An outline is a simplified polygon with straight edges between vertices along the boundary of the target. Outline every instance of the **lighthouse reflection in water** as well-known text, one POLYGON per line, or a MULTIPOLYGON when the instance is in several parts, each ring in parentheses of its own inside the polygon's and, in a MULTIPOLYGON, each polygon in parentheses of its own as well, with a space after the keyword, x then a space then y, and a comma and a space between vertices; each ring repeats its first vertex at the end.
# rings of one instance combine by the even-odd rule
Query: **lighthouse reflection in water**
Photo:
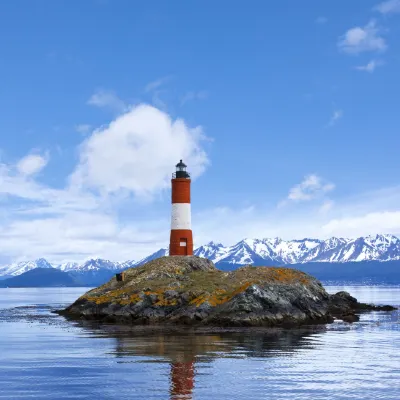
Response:
MULTIPOLYGON (((222 356, 234 352, 239 359, 244 355, 252 357, 268 357, 268 351, 272 357, 274 352, 283 348, 290 353, 295 351, 296 346, 300 346, 306 335, 311 333, 310 329, 304 330, 300 329, 293 332, 278 330, 232 330, 219 333, 205 330, 201 332, 188 329, 186 333, 182 331, 159 331, 159 333, 149 330, 146 334, 146 328, 140 334, 135 328, 133 333, 127 329, 124 334, 120 329, 112 334, 118 340, 115 352, 116 357, 121 358, 123 363, 131 357, 144 357, 143 361, 148 363, 150 356, 154 362, 170 363, 169 391, 171 400, 184 399, 194 399, 193 394, 195 389, 196 377, 198 373, 196 366, 213 363, 217 355, 222 356)), ((323 327, 316 327, 313 332, 326 331, 323 327)))

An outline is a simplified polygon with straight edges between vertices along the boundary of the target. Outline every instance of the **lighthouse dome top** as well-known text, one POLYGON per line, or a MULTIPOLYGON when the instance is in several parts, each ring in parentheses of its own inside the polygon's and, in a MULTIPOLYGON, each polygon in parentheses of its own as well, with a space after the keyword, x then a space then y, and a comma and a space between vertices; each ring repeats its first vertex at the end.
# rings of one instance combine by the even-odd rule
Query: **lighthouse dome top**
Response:
POLYGON ((178 164, 176 164, 176 167, 177 169, 182 168, 186 168, 187 166, 184 162, 183 164, 182 158, 178 164))
POLYGON ((173 175, 173 179, 180 178, 190 179, 190 175, 186 170, 187 166, 181 159, 180 161, 177 165, 176 163, 176 171, 173 175))

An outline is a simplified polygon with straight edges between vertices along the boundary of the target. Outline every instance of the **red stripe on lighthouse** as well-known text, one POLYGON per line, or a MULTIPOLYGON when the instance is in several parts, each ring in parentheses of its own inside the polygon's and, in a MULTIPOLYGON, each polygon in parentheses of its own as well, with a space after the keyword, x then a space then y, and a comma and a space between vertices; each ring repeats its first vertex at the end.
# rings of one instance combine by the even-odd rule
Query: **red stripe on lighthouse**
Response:
POLYGON ((180 178, 176 178, 171 180, 172 186, 172 203, 189 203, 191 202, 190 193, 191 179, 180 178))
POLYGON ((170 241, 170 247, 169 251, 171 256, 178 256, 193 255, 193 241, 192 230, 171 230, 170 241))

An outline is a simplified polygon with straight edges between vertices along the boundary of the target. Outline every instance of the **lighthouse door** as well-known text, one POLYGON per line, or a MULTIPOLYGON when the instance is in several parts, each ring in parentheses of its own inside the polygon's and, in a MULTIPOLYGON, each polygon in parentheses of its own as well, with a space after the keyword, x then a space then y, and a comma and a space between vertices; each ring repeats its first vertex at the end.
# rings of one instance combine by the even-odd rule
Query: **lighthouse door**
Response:
POLYGON ((183 255, 187 255, 187 238, 181 238, 180 241, 180 253, 183 255))

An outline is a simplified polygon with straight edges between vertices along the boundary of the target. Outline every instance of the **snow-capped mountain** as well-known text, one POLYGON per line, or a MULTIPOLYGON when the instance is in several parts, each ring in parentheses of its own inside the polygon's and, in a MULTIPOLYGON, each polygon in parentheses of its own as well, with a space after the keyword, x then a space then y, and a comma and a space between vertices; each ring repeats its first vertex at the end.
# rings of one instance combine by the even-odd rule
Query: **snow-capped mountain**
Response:
POLYGON ((118 271, 122 268, 121 267, 119 262, 113 262, 109 260, 99 259, 91 259, 74 268, 74 270, 85 271, 94 271, 103 270, 118 271))
POLYGON ((205 258, 212 259, 217 259, 220 257, 224 256, 226 251, 224 246, 220 243, 211 242, 206 245, 201 246, 198 248, 194 250, 194 255, 205 258))
MULTIPOLYGON (((222 263, 242 265, 247 264, 282 265, 315 262, 336 262, 379 261, 400 260, 400 240, 394 235, 376 235, 351 239, 338 238, 334 237, 324 240, 308 238, 300 240, 285 241, 279 238, 253 239, 245 239, 231 246, 226 247, 220 243, 211 242, 201 246, 194 250, 194 254, 200 257, 208 258, 215 263, 222 263)), ((148 261, 168 254, 168 249, 162 249, 147 257, 135 265, 141 265, 148 261)))
POLYGON ((219 245, 217 251, 213 242, 201 247, 201 254, 209 254, 209 258, 215 263, 244 264, 258 264, 261 262, 279 264, 292 264, 314 262, 334 262, 381 261, 400 260, 400 241, 396 236, 390 235, 376 235, 353 239, 335 238, 335 237, 325 240, 309 239, 286 241, 279 238, 269 239, 246 239, 230 247, 226 247, 219 245))
POLYGON ((11 277, 21 275, 21 274, 36 268, 54 268, 46 259, 41 258, 34 261, 30 261, 14 263, 0 268, 0 276, 5 277, 11 277))
POLYGON ((198 248, 194 252, 195 255, 211 259, 215 263, 226 263, 243 265, 244 264, 254 264, 270 262, 276 264, 288 264, 300 262, 309 252, 322 242, 316 239, 309 239, 288 241, 284 241, 279 238, 268 238, 266 239, 245 239, 232 246, 226 247, 219 243, 211 242, 198 248))
MULTIPOLYGON (((400 239, 395 236, 383 234, 352 239, 338 238, 334 237, 324 240, 305 238, 307 239, 286 241, 279 238, 251 239, 245 239, 231 246, 225 246, 220 243, 211 242, 201 246, 194 250, 195 255, 207 258, 218 264, 242 265, 246 264, 263 265, 278 265, 323 262, 339 263, 369 261, 385 261, 400 260, 400 239)), ((115 273, 132 267, 136 267, 152 260, 169 254, 168 249, 163 248, 137 262, 131 260, 123 262, 116 262, 100 259, 91 259, 83 263, 68 262, 63 264, 53 266, 43 258, 35 261, 15 263, 4 267, 0 267, 0 279, 16 276, 35 268, 56 268, 69 273, 78 280, 90 285, 95 285, 103 283, 112 277, 115 273)))
MULTIPOLYGON (((78 281, 86 284, 91 286, 95 286, 103 283, 110 279, 115 273, 120 271, 123 269, 120 263, 102 259, 90 259, 83 263, 71 267, 67 272, 78 281)), ((61 269, 60 265, 58 268, 61 269)))
POLYGON ((75 262, 65 262, 67 263, 60 264, 55 267, 56 268, 62 271, 66 272, 80 268, 79 267, 79 263, 75 262))

